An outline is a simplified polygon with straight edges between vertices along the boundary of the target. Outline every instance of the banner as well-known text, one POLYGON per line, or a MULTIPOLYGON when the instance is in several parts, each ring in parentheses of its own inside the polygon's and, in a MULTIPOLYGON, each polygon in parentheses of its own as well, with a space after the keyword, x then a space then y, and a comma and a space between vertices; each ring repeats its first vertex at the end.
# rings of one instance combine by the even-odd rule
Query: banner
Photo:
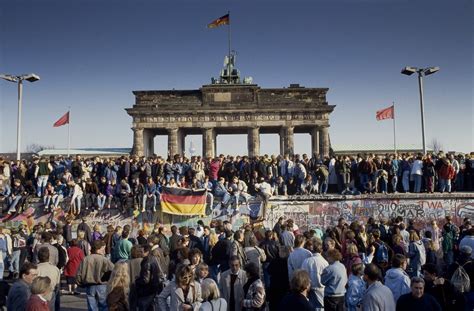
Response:
POLYGON ((205 216, 207 192, 206 189, 194 190, 190 189, 180 188, 163 187, 160 199, 162 210, 165 213, 176 215, 184 215, 186 216, 201 215, 205 216))

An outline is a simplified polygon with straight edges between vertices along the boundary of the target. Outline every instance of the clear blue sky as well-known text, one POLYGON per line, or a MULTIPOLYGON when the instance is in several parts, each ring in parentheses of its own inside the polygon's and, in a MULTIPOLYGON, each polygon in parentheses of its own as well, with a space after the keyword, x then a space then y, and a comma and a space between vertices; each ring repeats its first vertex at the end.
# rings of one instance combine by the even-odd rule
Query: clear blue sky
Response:
MULTIPOLYGON (((417 79, 399 74, 403 66, 439 66, 441 70, 425 79, 425 109, 427 140, 438 139, 446 150, 474 151, 473 118, 473 4, 471 0, 447 1, 391 1, 385 0, 363 1, 177 1, 47 1, 4 0, 0 2, 0 73, 19 74, 33 72, 41 76, 41 80, 33 84, 24 83, 23 148, 32 143, 65 147, 67 143, 67 127, 53 128, 52 124, 72 106, 72 147, 132 147, 131 119, 124 110, 134 104, 133 90, 194 89, 210 82, 210 77, 217 75, 227 50, 227 26, 207 30, 206 24, 231 10, 233 48, 238 52, 237 64, 243 75, 253 77, 255 83, 264 88, 287 86, 294 82, 309 87, 329 87, 328 102, 337 106, 331 117, 330 137, 334 145, 375 145, 392 146, 392 121, 376 122, 375 111, 396 102, 397 140, 400 145, 421 144, 420 110, 417 79)), ((0 152, 14 151, 16 147, 17 90, 14 84, 0 80, 0 152)), ((245 137, 218 137, 218 152, 243 153, 246 149, 245 137)), ((261 152, 278 153, 276 135, 263 135, 261 152)), ((309 136, 298 135, 295 143, 297 152, 309 152, 309 136)), ((159 150, 164 139, 156 138, 159 150)), ((194 136, 193 141, 198 149, 201 145, 194 136)))

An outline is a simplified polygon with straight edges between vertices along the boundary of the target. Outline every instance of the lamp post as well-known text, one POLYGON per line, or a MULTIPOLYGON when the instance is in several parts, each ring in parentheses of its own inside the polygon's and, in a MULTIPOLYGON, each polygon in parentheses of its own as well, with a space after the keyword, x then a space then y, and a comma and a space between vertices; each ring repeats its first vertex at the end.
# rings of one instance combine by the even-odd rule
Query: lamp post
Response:
POLYGON ((34 82, 40 80, 40 77, 35 74, 31 73, 29 74, 25 74, 16 76, 7 74, 0 74, 0 78, 1 78, 7 81, 13 82, 18 84, 18 105, 17 128, 17 154, 16 158, 18 162, 21 158, 20 153, 21 141, 21 124, 22 102, 22 95, 23 81, 25 80, 30 82, 34 82))
POLYGON ((426 148, 425 128, 424 117, 424 105, 423 82, 423 77, 434 73, 439 71, 439 67, 420 68, 408 66, 402 69, 401 73, 409 76, 414 73, 418 73, 419 90, 420 96, 421 121, 422 129, 422 139, 423 149, 423 153, 425 156, 427 151, 426 148))

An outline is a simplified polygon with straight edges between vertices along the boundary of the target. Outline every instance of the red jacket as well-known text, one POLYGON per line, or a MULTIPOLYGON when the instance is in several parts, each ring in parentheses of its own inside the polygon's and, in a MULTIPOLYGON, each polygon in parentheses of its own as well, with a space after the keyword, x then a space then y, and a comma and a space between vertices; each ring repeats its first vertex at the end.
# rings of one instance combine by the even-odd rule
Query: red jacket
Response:
POLYGON ((44 301, 37 295, 32 295, 28 301, 27 303, 26 310, 27 311, 49 311, 48 301, 44 301))
POLYGON ((450 164, 443 163, 438 173, 439 178, 444 179, 453 179, 455 176, 455 172, 454 167, 450 164))
POLYGON ((74 247, 70 247, 67 251, 67 252, 69 259, 64 269, 64 275, 68 277, 75 277, 80 264, 84 257, 84 254, 81 248, 80 248, 76 246, 74 247))

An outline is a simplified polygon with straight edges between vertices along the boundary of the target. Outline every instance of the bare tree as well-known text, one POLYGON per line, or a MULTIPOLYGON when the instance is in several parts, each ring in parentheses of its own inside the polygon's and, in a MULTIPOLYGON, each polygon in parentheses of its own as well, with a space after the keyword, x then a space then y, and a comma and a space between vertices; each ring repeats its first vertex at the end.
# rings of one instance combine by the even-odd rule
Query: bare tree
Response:
POLYGON ((434 153, 438 153, 444 149, 443 145, 437 138, 433 138, 430 143, 429 147, 433 150, 434 153))
POLYGON ((26 150, 27 153, 37 153, 43 150, 48 149, 54 149, 54 145, 42 145, 34 143, 27 145, 26 150))

